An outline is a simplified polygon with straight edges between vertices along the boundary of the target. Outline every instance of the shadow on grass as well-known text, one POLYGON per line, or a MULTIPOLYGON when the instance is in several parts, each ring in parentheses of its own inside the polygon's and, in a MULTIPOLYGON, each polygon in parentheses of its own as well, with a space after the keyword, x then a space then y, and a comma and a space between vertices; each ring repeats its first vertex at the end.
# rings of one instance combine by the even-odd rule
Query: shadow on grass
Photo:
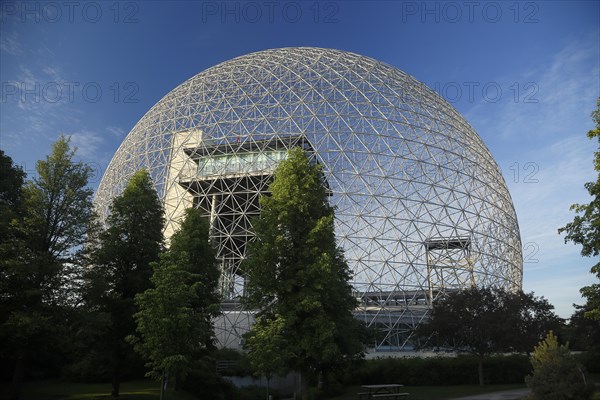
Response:
MULTIPOLYGON (((76 383, 52 380, 46 381, 27 382, 24 386, 21 398, 23 400, 103 400, 114 399, 110 395, 111 389, 111 385, 107 383, 96 384, 76 383)), ((147 380, 125 382, 121 384, 120 396, 119 399, 124 400, 155 400, 159 398, 160 391, 158 382, 147 380)), ((168 390, 164 400, 195 400, 194 396, 184 392, 177 392, 168 390)))

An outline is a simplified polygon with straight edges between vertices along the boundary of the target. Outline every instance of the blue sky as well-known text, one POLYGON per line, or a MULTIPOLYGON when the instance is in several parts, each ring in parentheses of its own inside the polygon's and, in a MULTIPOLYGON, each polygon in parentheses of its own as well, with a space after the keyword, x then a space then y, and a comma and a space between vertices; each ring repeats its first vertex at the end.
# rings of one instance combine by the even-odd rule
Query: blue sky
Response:
POLYGON ((406 72, 439 92, 462 113, 483 139, 503 171, 517 210, 524 247, 524 289, 549 299, 563 318, 572 314, 572 303, 582 303, 578 289, 595 281, 588 268, 596 261, 579 257, 579 246, 564 244, 556 229, 573 219, 568 206, 575 202, 590 202, 582 184, 593 179, 592 159, 594 146, 584 135, 593 126, 590 116, 600 92, 600 3, 592 1, 428 1, 270 1, 150 1, 0 2, 0 147, 29 172, 33 172, 36 160, 43 158, 60 133, 68 134, 79 149, 78 155, 97 169, 96 186, 114 151, 144 113, 168 92, 187 79, 209 67, 237 56, 264 49, 291 46, 315 46, 346 50, 381 60, 406 72))

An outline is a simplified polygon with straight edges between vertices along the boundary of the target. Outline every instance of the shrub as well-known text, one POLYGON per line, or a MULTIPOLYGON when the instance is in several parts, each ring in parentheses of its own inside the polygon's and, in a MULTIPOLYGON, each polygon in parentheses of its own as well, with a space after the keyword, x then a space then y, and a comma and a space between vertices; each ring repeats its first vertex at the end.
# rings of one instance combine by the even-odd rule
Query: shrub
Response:
POLYGON ((253 372, 251 368, 250 363, 246 354, 240 351, 232 349, 227 349, 219 349, 214 352, 215 361, 219 362, 223 361, 230 362, 226 369, 220 368, 218 373, 222 376, 237 376, 241 377, 246 376, 252 376, 253 372))
POLYGON ((61 377, 66 380, 74 382, 95 383, 109 382, 111 380, 112 376, 108 361, 99 362, 100 357, 86 356, 75 362, 64 367, 61 372, 61 377))
POLYGON ((204 358, 197 361, 193 369, 186 378, 183 384, 183 388, 196 396, 200 400, 227 400, 236 399, 238 396, 237 390, 234 385, 217 374, 214 361, 208 358, 204 358))
POLYGON ((536 400, 590 400, 595 387, 587 378, 583 368, 570 353, 567 345, 559 345, 557 338, 550 331, 545 339, 539 343, 531 357, 531 363, 533 367, 533 374, 526 377, 527 385, 532 389, 532 398, 536 400))
POLYGON ((575 355, 576 360, 585 367, 586 370, 590 373, 600 373, 600 348, 597 348, 575 355))
MULTIPOLYGON (((439 385, 478 384, 478 358, 471 356, 460 356, 458 357, 411 358, 388 358, 367 360, 353 366, 352 370, 345 371, 344 378, 345 383, 375 384, 396 382, 408 385, 439 385)), ((484 362, 485 381, 490 384, 513 383, 522 383, 524 376, 531 372, 531 368, 527 357, 520 355, 512 355, 510 356, 497 356, 486 358, 484 362)))
MULTIPOLYGON (((237 389, 237 394, 235 398, 237 400, 264 400, 266 397, 266 388, 259 386, 253 385, 237 389)), ((276 390, 270 389, 269 393, 273 400, 277 400, 280 399, 280 395, 276 390)))
POLYGON ((524 377, 531 373, 532 369, 527 356, 523 355, 511 355, 509 356, 502 356, 492 357, 484 360, 484 374, 487 382, 497 384, 523 383, 524 377))

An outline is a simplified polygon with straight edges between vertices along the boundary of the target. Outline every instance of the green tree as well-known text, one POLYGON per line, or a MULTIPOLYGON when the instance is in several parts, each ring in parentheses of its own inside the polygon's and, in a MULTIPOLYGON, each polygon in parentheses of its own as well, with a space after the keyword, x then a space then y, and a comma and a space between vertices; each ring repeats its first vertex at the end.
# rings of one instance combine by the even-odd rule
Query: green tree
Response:
POLYGON ((350 359, 362 356, 363 347, 360 340, 360 324, 351 314, 357 304, 349 282, 351 274, 340 247, 336 243, 334 231, 334 209, 329 205, 327 191, 321 166, 310 162, 302 149, 296 148, 289 151, 287 160, 282 161, 275 172, 274 182, 269 186, 272 195, 261 198, 261 215, 254 223, 256 238, 250 245, 248 258, 243 266, 248 275, 246 306, 259 310, 258 321, 247 336, 246 346, 251 360, 266 360, 270 358, 259 355, 265 350, 273 353, 273 365, 268 365, 264 362, 257 363, 264 372, 275 372, 282 363, 292 369, 321 378, 329 371, 350 359), (264 338, 271 334, 275 335, 264 348, 264 338))
POLYGON ((48 262, 64 264, 75 262, 73 250, 85 242, 87 225, 93 215, 92 208, 93 190, 87 186, 92 173, 91 167, 81 162, 73 162, 76 149, 69 146, 70 139, 62 135, 57 142, 53 144, 51 153, 46 159, 37 163, 37 168, 38 177, 33 178, 25 188, 26 213, 25 226, 32 250, 48 258, 48 262))
POLYGON ((526 382, 532 391, 533 400, 589 400, 594 390, 594 384, 588 380, 584 371, 571 354, 568 345, 560 345, 551 330, 543 341, 537 345, 531 357, 531 363, 533 367, 533 374, 526 377, 526 382))
POLYGON ((148 376, 161 381, 161 400, 164 395, 165 381, 171 379, 183 379, 193 368, 194 360, 206 354, 214 348, 215 338, 212 319, 218 315, 220 307, 217 289, 219 272, 216 265, 214 252, 209 243, 208 222, 197 209, 187 209, 180 229, 172 236, 170 248, 161 254, 160 263, 152 263, 154 271, 151 280, 154 287, 136 295, 135 301, 140 311, 135 314, 137 337, 130 337, 136 348, 148 361, 147 366, 150 370, 148 376))
POLYGON ((252 334, 247 336, 246 348, 256 350, 249 352, 247 356, 253 373, 258 376, 265 376, 267 379, 267 398, 269 395, 269 386, 270 380, 275 374, 285 371, 288 360, 294 355, 288 351, 285 335, 285 330, 286 326, 285 321, 281 316, 275 316, 274 320, 260 316, 255 322, 252 328, 252 334))
POLYGON ((565 328, 565 334, 572 349, 581 351, 600 350, 600 320, 593 319, 585 317, 587 310, 584 306, 576 306, 576 311, 570 316, 569 323, 565 328))
POLYGON ((4 294, 1 298, 0 318, 4 322, 8 315, 8 306, 5 302, 9 300, 10 296, 6 296, 13 290, 9 284, 11 281, 11 275, 17 272, 23 266, 15 266, 21 261, 22 247, 24 236, 22 231, 23 217, 23 192, 24 180, 26 175, 20 167, 14 165, 12 158, 6 155, 3 150, 0 150, 0 267, 0 293, 4 294))
POLYGON ((87 185, 92 172, 89 166, 73 160, 76 150, 70 147, 70 139, 62 136, 53 144, 51 154, 36 164, 37 176, 30 180, 21 188, 24 176, 21 170, 11 166, 11 162, 2 154, 3 173, 2 184, 2 270, 1 274, 2 304, 2 352, 15 362, 13 398, 18 398, 28 359, 50 353, 48 349, 54 349, 51 358, 56 358, 59 353, 57 348, 69 324, 69 309, 72 305, 75 294, 70 283, 81 245, 85 241, 87 224, 92 215, 92 191, 87 185))
MULTIPOLYGON (((23 171, 21 167, 14 165, 11 157, 6 155, 4 151, 0 149, 0 234, 3 239, 1 244, 4 244, 7 238, 15 235, 13 223, 19 224, 19 218, 22 213, 22 191, 26 175, 23 171)), ((2 248, 2 250, 8 251, 9 249, 2 248)))
MULTIPOLYGON (((566 232, 565 242, 571 242, 582 245, 581 255, 588 257, 598 257, 600 254, 600 98, 598 98, 596 110, 592 114, 592 118, 595 124, 595 128, 589 131, 586 135, 592 140, 598 140, 598 146, 594 154, 594 169, 599 173, 596 182, 588 182, 584 185, 592 199, 589 204, 572 204, 571 209, 577 214, 574 218, 572 222, 561 228, 557 231, 560 233, 566 232)), ((600 321, 600 283, 596 283, 589 286, 584 287, 580 290, 582 294, 587 300, 587 310, 585 314, 588 318, 592 318, 600 321)), ((591 267, 591 271, 600 280, 600 261, 591 267)))
POLYGON ((25 245, 23 231, 23 199, 22 192, 26 175, 20 167, 14 165, 12 159, 0 149, 0 282, 0 359, 12 362, 19 361, 14 371, 13 379, 12 398, 18 398, 24 370, 24 358, 15 349, 15 342, 20 340, 14 336, 28 332, 24 323, 19 324, 18 320, 23 319, 20 303, 20 291, 25 287, 27 270, 23 254, 25 254, 25 245))
POLYGON ((551 330, 558 331, 564 325, 564 321, 555 314, 553 305, 548 302, 548 300, 542 297, 536 297, 533 292, 527 293, 520 291, 514 292, 501 290, 497 292, 500 310, 503 314, 502 319, 505 325, 505 329, 504 340, 500 342, 501 350, 529 354, 545 333, 551 330))
POLYGON ((497 288, 482 288, 473 287, 449 294, 443 299, 434 303, 428 323, 420 325, 414 333, 420 343, 419 348, 449 349, 472 354, 479 358, 478 372, 480 385, 484 385, 483 364, 484 358, 496 352, 527 351, 535 345, 549 328, 558 327, 560 320, 552 311, 553 307, 544 298, 535 298, 533 293, 527 294, 520 292, 513 293, 497 288))
POLYGON ((104 322, 102 335, 96 344, 97 353, 110 354, 109 367, 112 377, 112 396, 119 396, 121 376, 134 366, 135 355, 132 348, 126 341, 126 337, 134 333, 135 325, 133 315, 137 310, 134 300, 135 295, 151 287, 150 277, 152 273, 151 263, 159 260, 163 239, 162 231, 164 223, 163 210, 150 176, 146 170, 140 170, 133 175, 122 194, 114 198, 110 208, 110 214, 106 220, 106 227, 90 244, 90 265, 85 276, 86 285, 84 297, 88 311, 97 314, 104 322))

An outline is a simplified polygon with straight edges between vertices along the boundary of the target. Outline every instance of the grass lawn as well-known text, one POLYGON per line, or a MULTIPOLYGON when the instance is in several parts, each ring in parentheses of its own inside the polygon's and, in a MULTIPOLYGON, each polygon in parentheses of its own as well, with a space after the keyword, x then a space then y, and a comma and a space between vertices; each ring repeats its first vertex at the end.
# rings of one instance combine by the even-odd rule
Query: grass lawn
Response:
MULTIPOLYGON (((111 399, 109 394, 111 389, 110 384, 91 384, 62 382, 54 381, 40 381, 28 383, 24 386, 22 400, 106 400, 111 399)), ((406 386, 405 391, 411 393, 409 400, 438 400, 503 390, 517 389, 525 386, 516 384, 517 385, 491 385, 482 387, 474 385, 438 386, 406 386)), ((157 382, 145 380, 122 383, 120 400, 155 400, 159 398, 159 386, 157 382)), ((352 386, 345 389, 345 394, 329 399, 332 400, 357 400, 357 393, 361 391, 360 386, 352 386)), ((195 400, 194 396, 184 392, 167 391, 165 400, 195 400)))
MULTIPOLYGON (((487 385, 482 387, 477 385, 464 385, 442 386, 406 386, 401 391, 410 393, 409 400, 440 400, 492 392, 499 391, 526 388, 525 384, 508 384, 506 385, 487 385)), ((357 393, 362 391, 360 386, 351 386, 346 389, 344 394, 336 397, 330 398, 330 400, 358 400, 357 393)))
MULTIPOLYGON (((40 381, 25 383, 23 391, 22 400, 100 400, 111 399, 110 395, 111 387, 110 383, 98 384, 72 383, 53 380, 51 381, 40 381)), ((127 400, 155 400, 159 398, 160 390, 160 386, 158 382, 147 380, 139 380, 141 381, 124 382, 121 384, 120 399, 127 400)), ((195 400, 193 396, 184 392, 167 391, 165 400, 195 400)))
MULTIPOLYGON (((486 385, 482 387, 478 385, 464 385, 442 386, 405 386, 402 391, 410 393, 409 400, 443 400, 460 397, 507 390, 526 388, 525 382, 522 384, 486 385)), ((346 388, 343 395, 333 397, 327 400, 358 400, 357 393, 362 392, 361 387, 359 385, 346 388)), ((589 377, 594 382, 600 383, 600 374, 590 374, 589 377)), ((597 390, 594 395, 593 400, 600 400, 600 390, 597 390)))
MULTIPOLYGON (((111 387, 110 383, 96 384, 74 383, 52 380, 25 383, 22 400, 106 400, 111 399, 110 394, 111 387)), ((526 384, 508 384, 506 385, 487 385, 482 387, 477 385, 429 386, 406 386, 403 391, 410 393, 409 400, 440 400, 492 392, 524 388, 526 384)), ((121 400, 157 400, 159 396, 159 386, 158 382, 147 380, 138 380, 140 381, 124 382, 121 386, 121 400)), ((327 400, 357 400, 357 393, 362 391, 360 385, 347 387, 342 395, 330 398, 327 400)), ((195 400, 194 395, 184 392, 167 391, 165 400, 195 400)), ((600 382, 600 375, 594 373, 591 377, 595 382, 600 382)), ((596 392, 593 400, 600 400, 600 392, 596 392)))

